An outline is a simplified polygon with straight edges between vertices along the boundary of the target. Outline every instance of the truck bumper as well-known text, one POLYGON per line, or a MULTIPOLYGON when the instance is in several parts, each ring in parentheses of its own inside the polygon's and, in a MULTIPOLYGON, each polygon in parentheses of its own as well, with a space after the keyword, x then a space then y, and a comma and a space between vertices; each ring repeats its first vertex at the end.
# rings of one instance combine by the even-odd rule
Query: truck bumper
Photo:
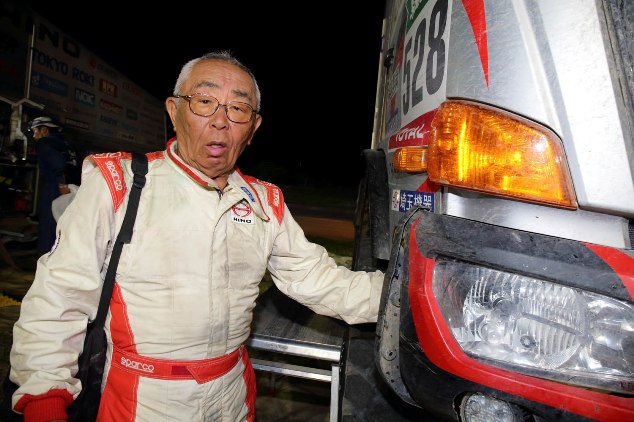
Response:
POLYGON ((512 367, 465 353, 452 334, 440 309, 438 292, 434 293, 432 283, 434 269, 438 259, 458 261, 539 280, 616 299, 631 308, 634 289, 634 258, 625 251, 504 228, 415 209, 407 215, 393 246, 393 255, 386 275, 377 330, 375 360, 384 379, 401 398, 439 416, 458 420, 460 402, 465 395, 478 393, 510 403, 529 414, 549 420, 634 420, 634 385, 622 385, 620 393, 614 393, 615 388, 584 388, 568 382, 559 373, 559 379, 547 379, 542 372, 524 368, 516 371, 512 367))

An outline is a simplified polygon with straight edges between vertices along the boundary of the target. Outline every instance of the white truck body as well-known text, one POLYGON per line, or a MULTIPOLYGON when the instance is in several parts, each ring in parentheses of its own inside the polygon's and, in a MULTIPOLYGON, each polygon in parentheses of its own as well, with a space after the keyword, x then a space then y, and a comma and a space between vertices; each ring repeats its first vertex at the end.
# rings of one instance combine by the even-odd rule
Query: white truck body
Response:
MULTIPOLYGON (((559 135, 565 150, 579 208, 571 211, 489 196, 475 195, 449 188, 434 193, 433 211, 503 226, 620 248, 631 248, 631 242, 628 231, 629 219, 634 216, 634 114, 631 95, 632 77, 616 66, 622 59, 611 46, 619 41, 609 38, 601 2, 569 0, 565 1, 480 1, 447 2, 447 20, 441 34, 435 33, 443 42, 445 54, 433 57, 434 73, 425 72, 430 59, 429 45, 421 50, 406 46, 416 43, 417 30, 426 23, 428 37, 434 1, 417 2, 420 9, 406 32, 402 69, 389 75, 383 94, 384 103, 410 96, 410 107, 400 105, 393 116, 383 115, 376 148, 387 151, 388 163, 402 135, 415 130, 416 138, 404 135, 406 142, 427 145, 433 111, 447 98, 469 99, 511 111, 548 127, 559 135), (466 8, 481 8, 473 12, 481 22, 471 23, 466 8), (440 81, 430 95, 428 76, 440 81), (406 72, 419 75, 408 89, 406 72), (424 90, 418 99, 411 99, 411 91, 417 88, 424 90), (428 117, 419 124, 421 115, 428 117)), ((417 191, 421 184, 421 174, 392 174, 388 178, 396 202, 402 200, 399 190, 417 191)), ((399 12, 406 9, 401 2, 389 2, 393 10, 388 19, 387 45, 397 39, 399 12)), ((395 203, 391 208, 391 226, 397 222, 408 207, 402 205, 397 212, 395 203)))
MULTIPOLYGON (((374 350, 377 369, 384 381, 400 399, 435 418, 466 421, 621 420, 634 418, 634 199, 634 2, 622 0, 387 0, 372 146, 364 152, 367 171, 358 191, 354 268, 367 270, 381 268, 386 274, 374 350)), ((354 368, 354 341, 347 355, 354 368)))

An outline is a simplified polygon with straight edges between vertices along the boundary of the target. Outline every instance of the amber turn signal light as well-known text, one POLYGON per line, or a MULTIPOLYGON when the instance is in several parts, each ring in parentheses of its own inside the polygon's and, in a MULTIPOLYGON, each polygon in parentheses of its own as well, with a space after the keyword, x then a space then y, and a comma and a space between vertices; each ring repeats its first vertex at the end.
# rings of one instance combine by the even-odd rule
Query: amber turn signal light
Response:
POLYGON ((428 176, 434 183, 542 204, 571 209, 576 209, 577 205, 566 159, 560 139, 551 131, 529 120, 501 110, 475 103, 457 100, 444 102, 439 108, 432 122, 428 159, 428 176))
POLYGON ((404 147, 396 149, 393 155, 393 166, 395 170, 403 172, 416 173, 425 172, 427 169, 427 154, 428 148, 417 146, 415 147, 404 147))

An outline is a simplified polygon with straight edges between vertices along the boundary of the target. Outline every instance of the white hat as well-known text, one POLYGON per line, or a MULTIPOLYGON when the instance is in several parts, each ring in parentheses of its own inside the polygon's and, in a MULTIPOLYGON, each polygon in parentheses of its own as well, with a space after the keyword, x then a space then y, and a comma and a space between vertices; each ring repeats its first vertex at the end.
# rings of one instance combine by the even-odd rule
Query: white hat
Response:
POLYGON ((43 126, 49 127, 52 128, 60 128, 60 125, 57 124, 49 117, 42 116, 44 117, 39 117, 34 119, 30 124, 29 127, 32 129, 36 127, 43 126))

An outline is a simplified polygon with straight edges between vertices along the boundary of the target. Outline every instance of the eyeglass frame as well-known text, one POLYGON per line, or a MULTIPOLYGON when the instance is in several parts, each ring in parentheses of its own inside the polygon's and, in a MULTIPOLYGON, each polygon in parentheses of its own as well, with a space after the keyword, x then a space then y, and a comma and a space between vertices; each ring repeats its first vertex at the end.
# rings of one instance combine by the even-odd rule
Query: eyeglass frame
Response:
POLYGON ((223 109, 224 108, 227 119, 233 123, 242 124, 252 122, 254 114, 259 114, 259 111, 252 106, 248 103, 239 101, 231 101, 225 104, 221 104, 219 100, 215 97, 211 95, 202 93, 195 93, 188 95, 183 95, 175 94, 171 96, 178 99, 184 99, 188 102, 190 111, 194 114, 201 117, 210 117, 214 115, 222 105, 223 109), (196 95, 213 98, 217 101, 217 107, 211 114, 207 115, 202 115, 194 112, 191 106, 191 98, 196 95), (248 106, 251 110, 251 116, 249 120, 244 122, 237 122, 231 119, 228 114, 228 106, 233 103, 242 104, 248 106))

